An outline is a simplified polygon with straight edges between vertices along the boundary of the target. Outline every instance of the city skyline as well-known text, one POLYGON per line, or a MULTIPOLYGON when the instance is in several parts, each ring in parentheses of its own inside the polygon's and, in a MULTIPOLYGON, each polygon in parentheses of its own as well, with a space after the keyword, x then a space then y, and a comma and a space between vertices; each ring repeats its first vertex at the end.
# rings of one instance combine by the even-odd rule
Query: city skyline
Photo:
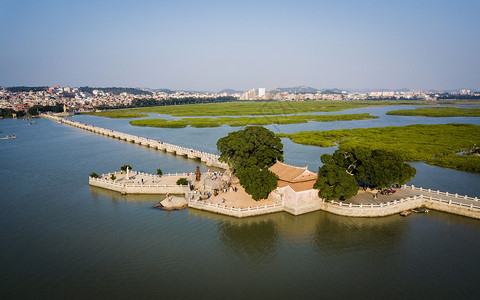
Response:
POLYGON ((145 87, 156 89, 219 91, 227 88, 246 91, 254 87, 264 87, 268 90, 278 87, 310 86, 320 89, 336 88, 344 90, 396 90, 405 88, 415 90, 451 90, 464 89, 479 90, 480 42, 477 38, 480 21, 476 16, 480 10, 479 1, 433 1, 390 3, 379 1, 295 1, 242 1, 204 2, 184 1, 172 3, 161 1, 140 1, 133 3, 126 1, 83 2, 47 1, 0 1, 0 28, 2 51, 0 59, 0 86, 81 86, 104 87, 110 86, 145 87))

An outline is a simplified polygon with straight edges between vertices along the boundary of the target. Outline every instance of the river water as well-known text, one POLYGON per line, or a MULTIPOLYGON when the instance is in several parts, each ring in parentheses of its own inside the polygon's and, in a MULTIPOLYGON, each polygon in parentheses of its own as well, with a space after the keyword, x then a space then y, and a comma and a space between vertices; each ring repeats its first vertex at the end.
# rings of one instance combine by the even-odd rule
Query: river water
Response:
MULTIPOLYGON (((367 298, 450 298, 477 299, 480 292, 478 281, 480 274, 480 221, 438 212, 368 219, 343 217, 321 212, 316 212, 296 217, 283 213, 244 219, 237 219, 191 209, 167 212, 150 208, 163 197, 123 195, 88 186, 88 174, 92 172, 102 173, 117 170, 124 164, 130 164, 136 170, 154 173, 158 167, 165 173, 195 170, 198 162, 98 135, 41 118, 31 127, 21 120, 0 120, 0 131, 18 136, 13 140, 1 140, 0 148, 0 299, 90 299, 207 298, 367 298)), ((239 128, 225 126, 218 128, 155 129, 129 126, 127 120, 116 120, 87 116, 74 116, 74 120, 215 153, 217 139, 239 128)), ((382 117, 376 120, 268 126, 278 132, 435 123, 480 123, 479 118, 443 118, 435 119, 385 116, 383 112, 394 108, 355 109, 347 112, 369 112, 382 117)), ((418 172, 413 184, 480 197, 480 175, 413 163, 418 172)), ((308 165, 314 171, 318 170, 320 154, 333 152, 335 148, 322 148, 298 145, 283 138, 286 162, 297 165, 308 165)))

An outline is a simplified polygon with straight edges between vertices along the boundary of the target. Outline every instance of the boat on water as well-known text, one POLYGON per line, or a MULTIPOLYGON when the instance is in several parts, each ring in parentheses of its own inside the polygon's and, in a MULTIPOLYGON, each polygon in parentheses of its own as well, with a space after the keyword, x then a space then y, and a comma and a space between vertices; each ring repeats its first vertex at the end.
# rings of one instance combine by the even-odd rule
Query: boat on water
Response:
POLYGON ((1 139, 14 139, 17 137, 14 135, 8 135, 5 137, 0 138, 1 139))
POLYGON ((411 214, 411 211, 409 210, 405 210, 401 212, 400 215, 403 216, 407 216, 411 214))

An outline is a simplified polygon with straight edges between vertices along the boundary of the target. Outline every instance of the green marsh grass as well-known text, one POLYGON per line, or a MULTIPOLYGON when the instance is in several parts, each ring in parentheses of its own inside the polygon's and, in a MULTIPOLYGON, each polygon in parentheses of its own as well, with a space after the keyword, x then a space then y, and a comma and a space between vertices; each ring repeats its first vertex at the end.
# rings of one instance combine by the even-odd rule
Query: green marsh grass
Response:
POLYGON ((408 161, 424 161, 430 164, 473 172, 477 172, 480 168, 480 157, 457 155, 455 153, 471 149, 475 144, 480 146, 480 126, 469 124, 440 124, 438 125, 412 125, 401 127, 390 127, 370 128, 301 132, 290 134, 279 134, 279 136, 289 138, 295 143, 325 147, 337 145, 341 148, 348 149, 359 146, 375 149, 381 149, 398 152, 408 161))
POLYGON ((170 115, 182 117, 205 116, 231 116, 254 115, 279 115, 300 113, 327 112, 366 107, 408 104, 422 104, 417 101, 323 101, 237 101, 235 102, 200 104, 193 104, 173 106, 162 106, 141 108, 129 111, 135 111, 170 115))
POLYGON ((283 116, 261 117, 239 117, 199 118, 183 118, 176 121, 172 121, 161 119, 150 119, 130 121, 130 125, 139 126, 157 127, 168 128, 182 128, 188 125, 199 128, 202 127, 218 127, 224 125, 228 125, 234 127, 252 125, 288 124, 303 123, 311 121, 323 122, 340 121, 361 120, 379 118, 366 113, 362 114, 334 115, 303 115, 283 116))
POLYGON ((124 119, 135 118, 141 118, 148 117, 148 115, 144 113, 140 113, 131 111, 121 110, 118 110, 114 111, 107 111, 95 112, 83 113, 85 114, 103 117, 112 118, 124 119))
POLYGON ((480 108, 471 108, 449 107, 419 107, 414 109, 408 110, 402 110, 390 111, 385 114, 389 115, 411 116, 434 117, 480 117, 480 108))

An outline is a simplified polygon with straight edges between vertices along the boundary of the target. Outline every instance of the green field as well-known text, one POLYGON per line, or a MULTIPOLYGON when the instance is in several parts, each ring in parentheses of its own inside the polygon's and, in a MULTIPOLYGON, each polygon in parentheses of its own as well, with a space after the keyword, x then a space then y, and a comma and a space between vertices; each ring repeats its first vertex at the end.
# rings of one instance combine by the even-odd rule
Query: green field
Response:
POLYGON ((390 111, 385 114, 389 115, 412 116, 435 117, 480 117, 480 108, 471 108, 449 107, 419 107, 419 108, 408 110, 402 110, 390 111))
POLYGON ((423 102, 387 101, 237 101, 237 102, 203 104, 196 104, 173 106, 162 106, 142 108, 128 111, 139 112, 143 112, 163 114, 182 117, 205 116, 230 116, 253 115, 278 115, 302 113, 323 112, 327 112, 366 107, 408 104, 423 104, 423 102))
POLYGON ((456 155, 455 153, 471 149, 475 145, 480 145, 480 126, 469 124, 441 124, 439 125, 412 125, 401 127, 388 127, 319 131, 301 132, 290 134, 278 134, 282 137, 287 137, 296 143, 326 147, 338 145, 340 148, 347 149, 360 146, 372 149, 381 149, 398 152, 408 161, 424 161, 430 164, 472 172, 480 173, 480 156, 472 156, 456 155))
POLYGON ((139 118, 148 117, 148 115, 144 113, 140 113, 132 111, 120 110, 116 110, 114 111, 106 111, 96 112, 82 113, 85 114, 92 115, 96 116, 112 118, 126 119, 135 118, 139 118))
POLYGON ((130 121, 130 124, 136 126, 158 127, 165 128, 183 128, 187 126, 196 127, 218 127, 224 125, 234 126, 259 125, 282 124, 286 124, 305 123, 309 121, 325 122, 373 119, 378 117, 366 113, 364 114, 329 115, 305 115, 283 116, 259 117, 240 117, 236 118, 232 117, 206 118, 183 118, 179 120, 150 119, 130 121))

